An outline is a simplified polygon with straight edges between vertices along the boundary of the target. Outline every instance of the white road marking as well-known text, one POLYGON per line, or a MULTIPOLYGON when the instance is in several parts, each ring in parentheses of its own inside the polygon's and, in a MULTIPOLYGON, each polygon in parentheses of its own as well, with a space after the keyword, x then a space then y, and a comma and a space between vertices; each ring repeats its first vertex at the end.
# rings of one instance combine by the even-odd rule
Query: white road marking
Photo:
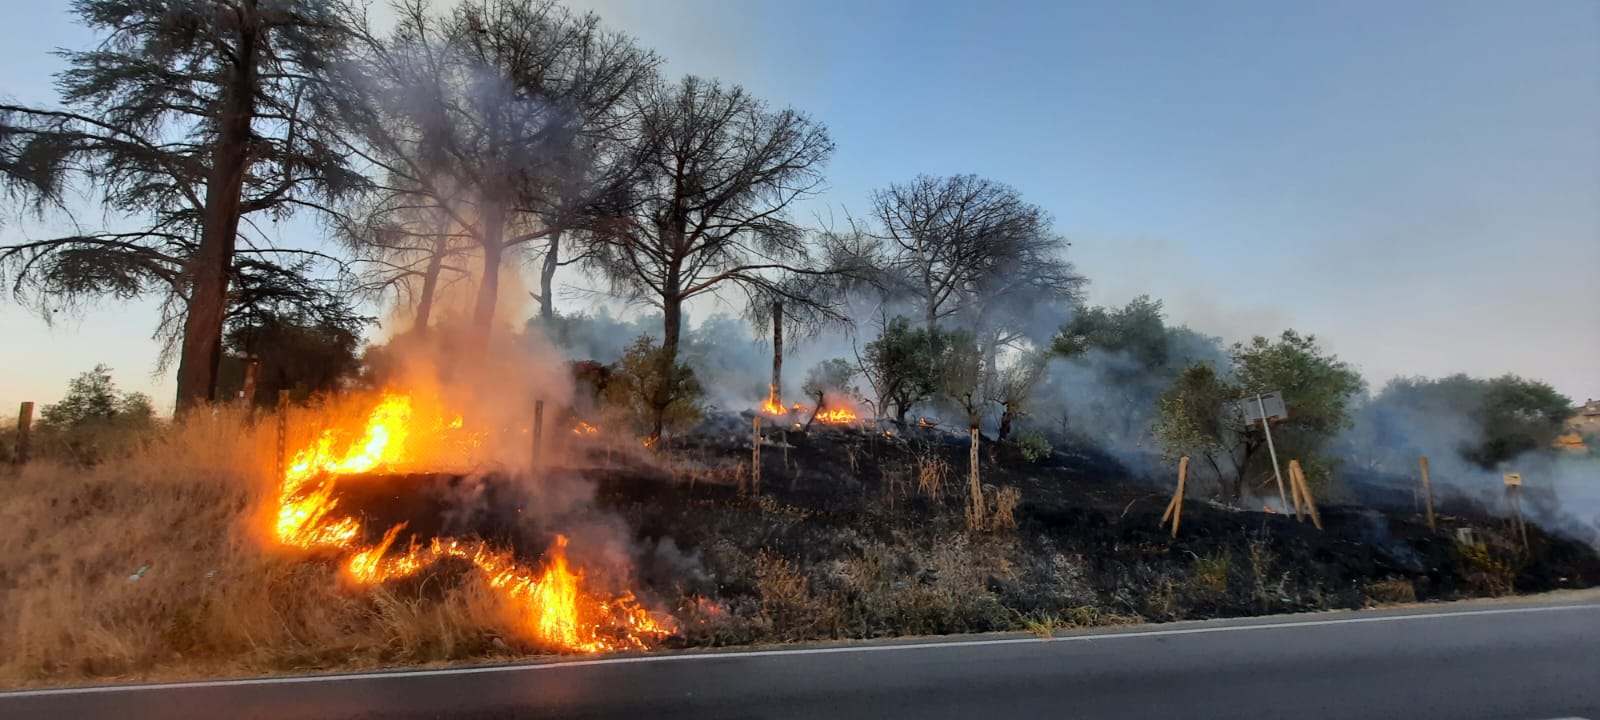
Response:
MULTIPOLYGON (((359 673, 115 685, 29 690, 0 693, 0 700, 23 697, 169 690, 254 685, 317 683, 378 679, 432 677, 488 673, 544 671, 593 666, 659 662, 680 662, 758 657, 814 655, 980 647, 1058 642, 1077 642, 1269 630, 1293 628, 1567 611, 1600 610, 1600 603, 1584 604, 1348 617, 1239 625, 1222 625, 1071 635, 1047 638, 1011 638, 762 650, 622 656, 582 660, 422 670, 406 670, 359 673)), ((1579 718, 1553 720, 1584 720, 1579 718)))

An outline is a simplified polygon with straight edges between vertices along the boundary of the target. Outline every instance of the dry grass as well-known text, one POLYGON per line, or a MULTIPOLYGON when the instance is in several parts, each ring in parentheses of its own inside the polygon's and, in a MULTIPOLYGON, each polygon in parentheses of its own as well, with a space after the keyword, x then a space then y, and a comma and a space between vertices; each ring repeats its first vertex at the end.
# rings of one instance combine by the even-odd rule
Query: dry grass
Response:
POLYGON ((1418 602, 1414 584, 1409 578, 1393 578, 1387 580, 1370 583, 1365 588, 1366 595, 1378 604, 1406 604, 1418 602))
POLYGON ((1021 491, 1017 488, 1008 486, 996 489, 994 493, 993 514, 988 525, 992 529, 1004 529, 1013 530, 1017 528, 1017 524, 1014 513, 1021 501, 1021 491))
POLYGON ((930 500, 937 501, 941 498, 944 490, 944 484, 950 470, 949 464, 943 459, 933 455, 918 456, 915 472, 917 480, 918 492, 930 500))
POLYGON ((1232 560, 1230 555, 1224 551, 1213 555, 1197 559, 1195 566, 1195 579, 1198 585, 1215 592, 1224 592, 1227 588, 1228 580, 1232 567, 1232 560))
POLYGON ((0 636, 0 685, 17 686, 98 680, 234 674, 427 662, 495 653, 494 639, 508 626, 506 611, 474 582, 399 591, 342 588, 334 562, 266 551, 272 501, 275 434, 271 422, 251 426, 238 411, 197 412, 128 457, 87 469, 40 462, 28 466, 10 480, 0 507, 0 636))

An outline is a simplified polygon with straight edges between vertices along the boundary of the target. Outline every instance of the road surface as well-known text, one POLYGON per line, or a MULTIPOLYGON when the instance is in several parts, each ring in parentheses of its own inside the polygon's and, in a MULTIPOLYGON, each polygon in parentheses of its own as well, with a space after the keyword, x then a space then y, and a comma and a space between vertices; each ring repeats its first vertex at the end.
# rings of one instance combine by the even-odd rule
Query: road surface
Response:
POLYGON ((1578 717, 1600 720, 1600 596, 1584 594, 1511 603, 1471 603, 1375 612, 1321 614, 1175 624, 1066 634, 1047 640, 1028 636, 983 636, 961 639, 616 657, 525 665, 0 693, 0 718, 629 718, 679 718, 695 720, 810 717, 844 720, 855 718, 1228 718, 1368 718, 1537 720, 1578 717))

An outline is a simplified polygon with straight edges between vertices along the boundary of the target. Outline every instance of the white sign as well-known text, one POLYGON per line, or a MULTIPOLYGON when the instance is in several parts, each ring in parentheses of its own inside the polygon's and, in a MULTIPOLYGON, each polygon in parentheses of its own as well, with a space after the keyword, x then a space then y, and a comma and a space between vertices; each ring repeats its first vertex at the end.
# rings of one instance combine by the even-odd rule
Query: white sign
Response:
POLYGON ((1279 420, 1288 418, 1281 391, 1276 391, 1241 400, 1236 403, 1246 423, 1251 424, 1259 422, 1263 419, 1263 408, 1266 418, 1279 420))
POLYGON ((1522 479, 1519 473, 1507 473, 1503 475, 1504 484, 1509 487, 1518 487, 1522 485, 1522 479))

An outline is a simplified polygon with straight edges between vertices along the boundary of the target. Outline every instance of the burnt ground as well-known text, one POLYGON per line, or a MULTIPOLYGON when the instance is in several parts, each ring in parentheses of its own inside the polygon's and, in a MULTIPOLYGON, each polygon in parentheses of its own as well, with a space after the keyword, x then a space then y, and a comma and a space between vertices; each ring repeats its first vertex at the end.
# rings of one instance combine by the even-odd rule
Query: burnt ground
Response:
MULTIPOLYGON (((1253 615, 1531 592, 1600 585, 1600 557, 1590 544, 1528 526, 1526 550, 1509 523, 1466 501, 1441 502, 1437 532, 1429 530, 1410 493, 1381 483, 1351 482, 1340 494, 1354 500, 1321 503, 1322 531, 1289 515, 1236 510, 1189 496, 1176 539, 1158 524, 1172 490, 1132 476, 1114 460, 1089 448, 1064 448, 1031 463, 1013 446, 982 442, 980 456, 986 529, 969 530, 966 507, 967 436, 913 427, 893 437, 861 430, 771 431, 762 452, 760 493, 749 488, 749 420, 727 415, 676 442, 657 459, 629 458, 591 445, 589 467, 574 471, 594 482, 600 513, 621 518, 634 543, 640 596, 680 617, 684 645, 964 632, 1253 615), (994 517, 1006 488, 1021 493, 1009 523, 994 517)), ((406 499, 378 489, 349 488, 349 503, 388 520, 409 519, 416 535, 475 533, 499 538, 532 555, 543 541, 529 538, 510 515, 475 516, 471 528, 460 525, 460 479, 432 477, 406 499)), ((494 497, 493 482, 474 495, 489 506, 515 506, 519 500, 494 497)))

